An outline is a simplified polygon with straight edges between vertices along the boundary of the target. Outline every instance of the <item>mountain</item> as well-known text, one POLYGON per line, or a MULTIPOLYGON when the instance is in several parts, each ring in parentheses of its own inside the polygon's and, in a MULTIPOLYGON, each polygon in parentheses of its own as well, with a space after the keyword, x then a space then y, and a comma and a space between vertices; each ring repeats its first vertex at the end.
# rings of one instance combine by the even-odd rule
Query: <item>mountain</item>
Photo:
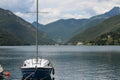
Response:
POLYGON ((103 44, 114 44, 115 41, 115 44, 119 44, 120 42, 120 15, 118 15, 113 17, 112 17, 104 21, 100 24, 98 24, 98 25, 87 29, 82 33, 79 34, 72 38, 69 42, 70 43, 76 44, 78 42, 85 42, 85 41, 89 42, 93 44, 99 44, 99 46, 101 42, 101 46, 103 44))
MULTIPOLYGON (((19 17, 12 13, 11 11, 2 9, 0 7, 0 29, 2 29, 6 32, 10 33, 10 35, 6 33, 8 35, 6 36, 11 36, 12 38, 11 34, 14 35, 15 38, 19 41, 24 44, 28 44, 32 45, 30 44, 35 44, 35 37, 36 31, 35 27, 31 26, 33 25, 31 24, 19 17)), ((51 44, 53 41, 48 38, 48 36, 41 31, 39 33, 39 40, 40 44, 51 44)), ((0 32, 1 35, 3 32, 0 32)), ((14 45, 14 40, 13 43, 14 45)), ((4 41, 4 38, 3 39, 4 41)))
POLYGON ((88 20, 83 27, 78 29, 76 34, 80 33, 79 34, 81 33, 88 28, 93 27, 101 23, 105 20, 109 18, 120 14, 120 8, 119 7, 115 7, 113 8, 109 11, 105 13, 100 15, 94 16, 89 19, 88 20))
MULTIPOLYGON (((115 7, 113 8, 109 11, 105 13, 100 15, 94 16, 88 19, 68 19, 64 20, 64 19, 59 20, 52 23, 50 23, 46 25, 41 25, 40 23, 41 28, 40 26, 40 30, 42 30, 42 31, 47 33, 45 34, 49 34, 47 35, 51 37, 49 38, 51 38, 55 41, 59 43, 64 43, 66 42, 74 36, 81 33, 85 30, 91 27, 97 26, 96 25, 101 23, 105 20, 109 18, 117 15, 120 14, 120 9, 119 7, 115 7)), ((35 21, 34 24, 32 25, 35 25, 35 21)))
MULTIPOLYGON (((48 34, 50 37, 51 38, 55 41, 59 43, 63 43, 64 42, 70 38, 70 36, 74 35, 74 31, 75 31, 82 26, 77 26, 80 25, 85 24, 80 22, 84 22, 87 20, 85 19, 78 20, 76 19, 70 19, 66 20, 62 19, 60 20, 59 20, 55 22, 45 25, 38 24, 42 27, 39 27, 39 29, 48 34)), ((36 25, 35 21, 34 24, 33 22, 34 26, 36 25)))
POLYGON ((119 15, 120 13, 120 8, 118 7, 114 7, 114 8, 110 10, 110 11, 105 13, 106 16, 110 16, 119 15))
MULTIPOLYGON (((18 45, 25 45, 25 43, 24 43, 17 38, 14 34, 10 33, 3 29, 0 29, 0 46, 3 46, 8 45, 6 46, 11 45, 9 46, 18 45)), ((26 44, 27 46, 27 43, 26 44)))
MULTIPOLYGON (((43 25, 39 23, 38 23, 38 27, 41 31, 43 29, 44 25, 43 25)), ((36 25, 37 21, 36 23, 35 20, 32 24, 36 29, 36 25)))

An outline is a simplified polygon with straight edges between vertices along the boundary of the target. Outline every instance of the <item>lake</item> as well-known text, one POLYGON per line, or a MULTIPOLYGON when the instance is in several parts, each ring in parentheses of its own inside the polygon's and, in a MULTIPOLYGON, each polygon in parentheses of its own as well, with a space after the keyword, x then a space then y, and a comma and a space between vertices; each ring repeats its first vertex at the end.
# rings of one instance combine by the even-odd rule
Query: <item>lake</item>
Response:
MULTIPOLYGON (((53 78, 54 76, 55 80, 120 80, 120 46, 39 46, 39 56, 47 59, 51 61, 53 64, 55 68, 55 75, 51 77, 53 78)), ((35 46, 0 46, 0 63, 4 68, 5 71, 10 71, 11 73, 11 79, 14 80, 21 80, 22 76, 20 69, 20 68, 22 65, 24 60, 32 58, 36 57, 35 56, 35 46)))

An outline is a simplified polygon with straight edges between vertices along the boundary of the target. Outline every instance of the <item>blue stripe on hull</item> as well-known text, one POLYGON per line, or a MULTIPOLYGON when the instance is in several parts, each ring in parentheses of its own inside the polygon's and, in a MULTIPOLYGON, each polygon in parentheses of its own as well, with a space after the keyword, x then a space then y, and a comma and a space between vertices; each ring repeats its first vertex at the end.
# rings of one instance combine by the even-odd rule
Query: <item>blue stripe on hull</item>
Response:
POLYGON ((38 68, 36 69, 36 68, 22 68, 21 70, 22 70, 22 74, 23 74, 23 80, 25 78, 28 77, 28 79, 41 79, 50 76, 52 70, 52 68, 38 68), (31 76, 30 76, 31 75, 31 76), (29 76, 29 77, 28 76, 29 76))

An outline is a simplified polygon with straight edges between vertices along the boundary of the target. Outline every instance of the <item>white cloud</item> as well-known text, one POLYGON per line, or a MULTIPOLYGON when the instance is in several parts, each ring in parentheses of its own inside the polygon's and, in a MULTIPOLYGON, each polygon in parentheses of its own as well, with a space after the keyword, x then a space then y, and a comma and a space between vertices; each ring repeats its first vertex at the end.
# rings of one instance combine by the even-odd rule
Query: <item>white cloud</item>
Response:
POLYGON ((14 14, 22 18, 27 21, 32 22, 33 22, 34 19, 35 21, 35 15, 28 13, 16 12, 14 12, 14 14))
MULTIPOLYGON (((69 0, 63 1, 61 0, 57 1, 59 0, 55 0, 55 2, 50 2, 51 5, 54 5, 54 8, 53 6, 48 6, 48 4, 47 2, 47 7, 45 7, 41 6, 44 8, 42 9, 48 9, 48 7, 50 7, 49 8, 48 12, 52 12, 57 14, 45 15, 47 16, 43 18, 44 22, 45 23, 50 22, 50 18, 51 18, 51 21, 54 20, 60 19, 63 18, 61 19, 65 18, 63 19, 70 18, 77 18, 75 19, 82 18, 87 18, 95 15, 104 13, 109 10, 113 8, 115 6, 120 6, 120 1, 118 0, 69 0), (47 17, 49 17, 49 21, 48 19, 47 17)), ((54 0, 50 0, 52 1, 54 0)), ((40 4, 42 5, 42 3, 40 4)), ((46 6, 46 4, 44 5, 46 6)), ((44 4, 44 1, 43 2, 44 4)))
MULTIPOLYGON (((39 21, 40 23, 44 23, 45 24, 59 19, 76 18, 76 19, 81 18, 87 18, 95 15, 104 13, 109 10, 113 8, 115 6, 120 6, 120 0, 39 0, 39 12, 50 12, 47 14, 40 13, 39 15, 40 17, 39 21)), ((36 5, 36 0, 23 0, 25 1, 21 0, 0 0, 0 7, 3 8, 8 9, 12 11, 17 15, 31 22, 34 21, 35 21, 35 14, 27 14, 24 12, 35 12, 36 8, 35 9, 36 5)))
POLYGON ((15 12, 19 11, 23 12, 29 10, 29 9, 33 3, 35 1, 33 0, 23 0, 25 1, 21 0, 0 0, 0 7, 6 9, 8 9, 15 12))
POLYGON ((21 17, 23 17, 28 18, 32 16, 24 13, 18 12, 15 13, 15 14, 21 17))
POLYGON ((59 16, 61 12, 62 11, 56 8, 47 8, 39 10, 42 12, 47 12, 49 16, 55 15, 53 16, 59 16))

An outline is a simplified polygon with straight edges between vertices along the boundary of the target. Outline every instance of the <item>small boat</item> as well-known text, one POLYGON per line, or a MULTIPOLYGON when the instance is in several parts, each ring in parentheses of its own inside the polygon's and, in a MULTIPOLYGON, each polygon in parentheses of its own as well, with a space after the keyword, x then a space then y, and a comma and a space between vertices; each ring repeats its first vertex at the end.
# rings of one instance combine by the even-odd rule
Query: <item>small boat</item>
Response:
POLYGON ((10 72, 6 71, 4 71, 2 66, 0 64, 0 80, 5 80, 9 78, 10 76, 10 72))
POLYGON ((3 72, 3 68, 0 64, 0 80, 3 80, 4 78, 3 72))
POLYGON ((32 59, 25 60, 22 67, 21 66, 21 71, 23 75, 23 79, 22 77, 23 80, 29 79, 32 80, 30 79, 35 80, 37 80, 44 79, 50 76, 52 72, 54 75, 54 68, 49 60, 41 58, 38 57, 38 0, 35 2, 37 3, 37 7, 35 8, 37 8, 37 12, 35 13, 37 13, 36 18, 37 23, 36 27, 37 25, 36 32, 36 58, 32 59))

